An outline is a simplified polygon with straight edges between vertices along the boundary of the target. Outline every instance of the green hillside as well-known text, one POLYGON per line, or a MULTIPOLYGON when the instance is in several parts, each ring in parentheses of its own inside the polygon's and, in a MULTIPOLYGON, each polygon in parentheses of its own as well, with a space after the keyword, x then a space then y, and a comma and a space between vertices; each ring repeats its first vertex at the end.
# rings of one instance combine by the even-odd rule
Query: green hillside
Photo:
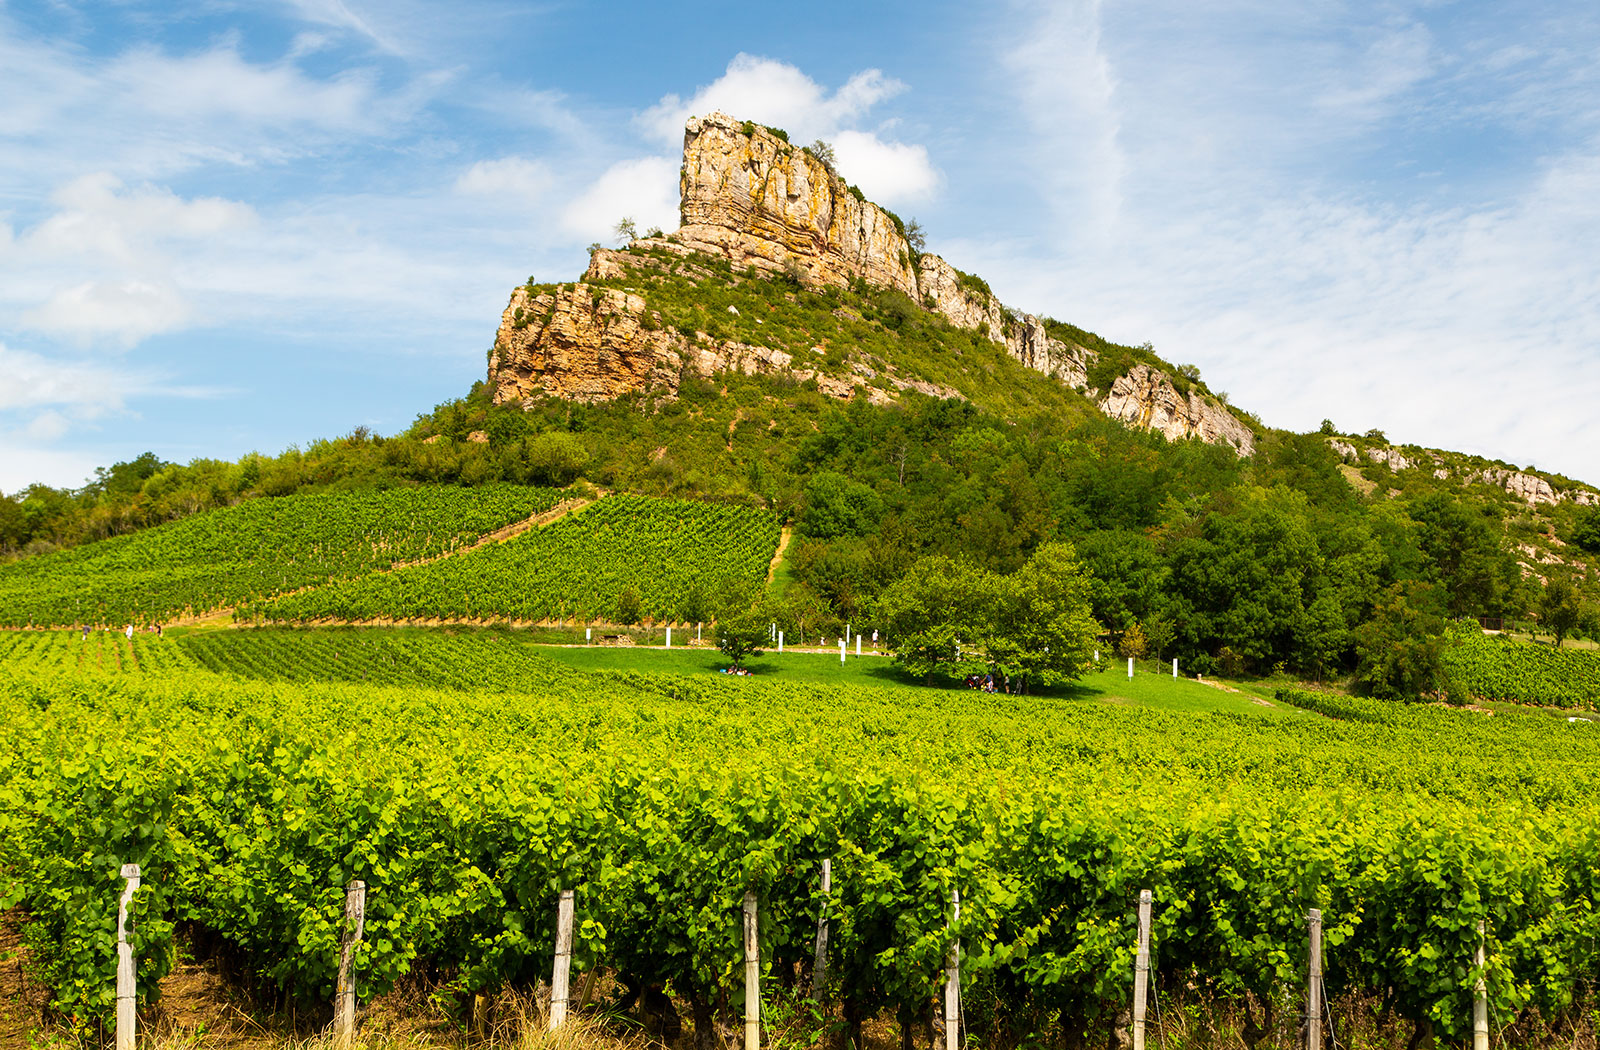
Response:
POLYGON ((559 491, 496 484, 478 490, 436 486, 302 495, 250 500, 135 533, 0 566, 0 626, 149 623, 230 606, 457 550, 496 530, 556 505, 559 491))
POLYGON ((408 618, 608 621, 633 624, 643 618, 689 622, 710 619, 718 592, 732 586, 748 601, 764 587, 767 569, 779 542, 779 527, 772 514, 755 508, 633 496, 614 496, 510 540, 456 557, 285 597, 251 609, 251 613, 274 621, 403 619, 408 618))

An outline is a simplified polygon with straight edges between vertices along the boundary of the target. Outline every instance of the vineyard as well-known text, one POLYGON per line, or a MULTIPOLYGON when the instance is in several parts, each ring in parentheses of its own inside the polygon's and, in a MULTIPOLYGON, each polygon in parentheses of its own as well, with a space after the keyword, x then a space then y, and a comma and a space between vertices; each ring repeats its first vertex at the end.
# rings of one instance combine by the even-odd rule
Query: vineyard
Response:
POLYGON ((1495 1029, 1562 1031, 1597 969, 1599 725, 1515 710, 1494 715, 1285 692, 1288 714, 1190 714, 1073 700, 800 685, 779 680, 560 671, 492 633, 412 632, 402 639, 270 630, 163 638, 33 632, 0 638, 0 713, 11 745, 0 752, 0 906, 21 905, 32 920, 28 939, 60 1014, 92 1029, 112 1005, 110 940, 123 862, 144 867, 135 925, 142 988, 171 966, 180 925, 225 946, 235 970, 297 1003, 328 1001, 347 879, 368 882, 366 934, 355 963, 362 998, 383 992, 408 971, 436 975, 446 1003, 548 975, 558 890, 577 892, 576 968, 605 967, 636 988, 657 985, 702 1025, 740 1005, 740 899, 758 895, 763 967, 779 986, 809 969, 819 916, 827 914, 829 992, 845 1018, 927 1016, 951 936, 961 938, 965 1025, 986 1046, 1048 1030, 1050 1043, 1106 1032, 1131 990, 1135 901, 1141 888, 1154 891, 1154 971, 1157 992, 1236 1003, 1259 1033, 1291 1026, 1304 966, 1305 908, 1323 909, 1331 995, 1382 1004, 1394 1017, 1451 1040, 1469 1032, 1477 922, 1487 921, 1486 981, 1495 1029), (824 898, 817 873, 831 859, 833 892, 824 898), (960 923, 949 927, 949 891, 963 899, 960 923))
POLYGON ((553 507, 562 496, 558 490, 508 485, 478 487, 432 486, 255 499, 128 535, 0 566, 0 626, 151 623, 243 603, 447 553, 472 544, 484 535, 553 507))
POLYGON ((298 622, 326 619, 349 621, 414 618, 455 620, 582 621, 605 620, 631 622, 641 616, 662 620, 709 620, 708 610, 688 608, 692 594, 708 595, 731 580, 748 593, 760 589, 781 533, 772 513, 747 507, 617 495, 504 543, 455 558, 285 597, 251 610, 269 621, 298 622), (631 589, 637 611, 623 610, 622 596, 631 589))
POLYGON ((1445 663, 1460 684, 1472 694, 1485 699, 1563 707, 1600 708, 1600 651, 1553 647, 1484 634, 1473 626, 1452 630, 1445 663))

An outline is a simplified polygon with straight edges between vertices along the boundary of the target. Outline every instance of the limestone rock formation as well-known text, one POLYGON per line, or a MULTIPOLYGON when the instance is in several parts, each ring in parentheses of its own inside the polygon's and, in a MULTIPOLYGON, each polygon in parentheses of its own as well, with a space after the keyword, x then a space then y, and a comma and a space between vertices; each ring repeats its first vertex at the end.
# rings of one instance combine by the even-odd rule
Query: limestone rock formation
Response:
MULTIPOLYGON (((671 235, 639 242, 660 255, 678 257, 681 274, 695 275, 697 257, 720 256, 736 269, 788 274, 809 285, 847 286, 856 279, 900 291, 957 327, 986 334, 1019 362, 1083 391, 1094 353, 1052 337, 1038 317, 1008 312, 981 280, 964 274, 938 256, 914 254, 898 219, 862 197, 818 158, 758 125, 715 113, 687 121, 680 181, 682 226, 671 235)), ((884 385, 947 397, 959 396, 954 390, 893 375, 878 377, 859 363, 847 378, 823 376, 796 364, 782 351, 664 330, 639 296, 580 283, 532 298, 518 288, 503 316, 489 370, 496 402, 521 401, 541 392, 581 401, 605 400, 643 389, 675 395, 684 374, 710 375, 731 368, 749 373, 786 372, 800 379, 814 378, 831 396, 892 400, 884 385)), ((1253 451, 1253 434, 1221 405, 1201 395, 1179 396, 1166 375, 1142 365, 1106 391, 1100 407, 1130 426, 1149 426, 1176 440, 1192 437, 1227 443, 1243 456, 1253 451)), ((592 253, 587 281, 622 278, 630 267, 663 267, 658 256, 601 249, 592 253)))
POLYGON ((886 211, 860 197, 811 153, 789 144, 758 125, 738 121, 720 112, 687 121, 680 181, 682 227, 675 233, 679 242, 690 249, 723 255, 737 267, 752 266, 777 272, 794 265, 809 283, 844 285, 856 277, 917 297, 917 282, 904 232, 886 211))
MULTIPOLYGON (((504 314, 488 367, 496 404, 522 402, 541 393, 581 402, 610 400, 628 393, 643 391, 675 397, 685 376, 707 377, 732 370, 747 374, 788 374, 797 381, 815 380, 825 393, 844 400, 861 395, 873 403, 890 402, 894 395, 872 384, 879 374, 859 364, 848 378, 822 376, 812 369, 794 366, 792 355, 780 350, 696 334, 693 339, 663 326, 639 295, 580 283, 530 297, 525 287, 516 289, 504 314)), ((934 397, 960 398, 951 388, 888 374, 882 376, 895 390, 914 390, 934 397)))
POLYGON ((1221 407, 1196 393, 1181 396, 1164 373, 1141 364, 1117 379, 1099 406, 1107 415, 1128 425, 1159 431, 1171 441, 1194 436, 1211 443, 1227 443, 1243 456, 1254 452, 1254 436, 1250 429, 1221 407))

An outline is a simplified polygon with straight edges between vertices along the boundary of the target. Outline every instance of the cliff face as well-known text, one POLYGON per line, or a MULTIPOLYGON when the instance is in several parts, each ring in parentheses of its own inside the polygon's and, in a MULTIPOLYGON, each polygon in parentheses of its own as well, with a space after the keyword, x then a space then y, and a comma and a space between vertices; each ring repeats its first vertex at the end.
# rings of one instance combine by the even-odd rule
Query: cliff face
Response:
POLYGON ((685 247, 727 257, 736 266, 781 271, 791 265, 798 268, 808 283, 844 285, 855 277, 917 297, 917 283, 910 250, 902 231, 886 211, 856 196, 815 157, 760 128, 718 113, 690 119, 686 126, 680 185, 682 226, 675 236, 685 247))
MULTIPOLYGON (((822 375, 814 369, 798 367, 789 353, 773 348, 710 338, 699 332, 692 337, 664 327, 642 297, 613 289, 578 283, 530 297, 526 288, 517 288, 503 317, 489 365, 495 403, 517 403, 542 394, 580 402, 605 401, 636 391, 675 398, 684 379, 734 371, 749 375, 783 373, 801 382, 815 380, 822 391, 843 401, 860 396, 872 403, 887 403, 895 396, 873 382, 879 374, 858 364, 844 377, 822 375)), ((960 398, 956 390, 887 373, 882 377, 894 391, 911 390, 934 397, 960 398)))
POLYGON ((1111 389, 1099 404, 1103 412, 1129 426, 1159 431, 1171 440, 1195 436, 1210 443, 1227 443, 1243 456, 1254 452, 1254 434, 1224 408, 1195 393, 1181 395, 1163 373, 1141 364, 1115 380, 1111 389))
MULTIPOLYGON (((1483 484, 1502 489, 1514 497, 1531 505, 1571 502, 1581 506, 1600 506, 1600 493, 1584 487, 1557 488, 1546 478, 1536 474, 1496 467, 1463 467, 1458 463, 1454 470, 1436 453, 1431 458, 1431 473, 1436 479, 1445 480, 1457 475, 1466 482, 1483 484)), ((1409 459, 1396 448, 1386 446, 1368 447, 1363 450, 1349 441, 1330 437, 1327 444, 1344 461, 1358 463, 1364 452, 1366 458, 1393 471, 1399 471, 1429 464, 1409 459)))
MULTIPOLYGON (((1039 318, 1007 311, 984 284, 934 254, 915 256, 898 221, 847 185, 816 157, 754 124, 715 113, 687 121, 680 181, 682 226, 670 236, 639 243, 684 260, 707 255, 727 260, 737 273, 749 269, 791 276, 812 287, 850 285, 856 278, 901 292, 958 328, 983 333, 1021 363, 1086 393, 1094 352, 1051 337, 1039 318)), ((880 377, 858 362, 844 379, 797 367, 789 352, 663 329, 638 295, 581 283, 530 299, 525 288, 515 291, 504 313, 488 371, 496 402, 521 401, 539 391, 576 400, 603 400, 643 389, 674 396, 683 376, 735 369, 749 373, 782 372, 803 380, 812 377, 832 396, 892 399, 891 389, 916 389, 939 396, 959 396, 951 389, 894 375, 880 377)), ((1155 428, 1173 440, 1191 437, 1228 444, 1244 456, 1253 451, 1253 434, 1221 405, 1197 395, 1180 396, 1161 372, 1140 365, 1101 394, 1100 408, 1130 426, 1155 428)), ((622 277, 639 256, 599 249, 585 278, 594 281, 622 277)))

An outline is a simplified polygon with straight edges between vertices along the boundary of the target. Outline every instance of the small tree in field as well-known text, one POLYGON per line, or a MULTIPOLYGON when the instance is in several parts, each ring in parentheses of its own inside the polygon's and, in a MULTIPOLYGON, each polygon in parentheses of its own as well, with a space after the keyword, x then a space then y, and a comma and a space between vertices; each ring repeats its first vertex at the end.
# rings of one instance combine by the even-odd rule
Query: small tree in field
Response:
POLYGON ((762 655, 768 639, 768 631, 772 620, 765 607, 755 606, 742 612, 719 619, 716 625, 717 646, 728 658, 734 667, 742 667, 745 659, 762 655))

